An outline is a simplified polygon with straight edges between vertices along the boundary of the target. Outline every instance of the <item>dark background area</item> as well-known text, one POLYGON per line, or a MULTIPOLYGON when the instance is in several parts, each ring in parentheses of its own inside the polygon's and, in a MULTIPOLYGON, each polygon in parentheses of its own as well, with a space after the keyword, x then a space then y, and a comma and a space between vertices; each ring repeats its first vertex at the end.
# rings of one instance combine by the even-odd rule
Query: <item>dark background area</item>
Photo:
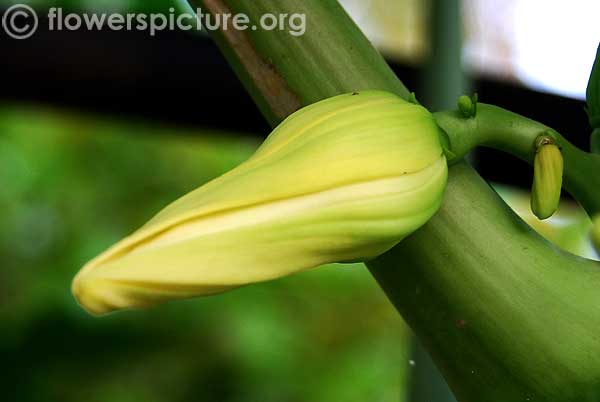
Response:
MULTIPOLYGON (((159 32, 154 38, 144 32, 84 31, 76 32, 44 32, 42 28, 35 36, 25 41, 16 41, 0 35, 3 60, 0 69, 0 100, 41 103, 105 115, 142 118, 185 126, 237 131, 260 137, 266 136, 270 130, 260 113, 216 47, 208 37, 181 32, 159 32)), ((589 127, 583 101, 533 91, 517 84, 478 76, 470 76, 472 87, 482 102, 496 104, 540 121, 556 129, 581 148, 588 150, 589 127)), ((480 150, 476 160, 478 169, 489 180, 526 187, 530 185, 529 176, 521 173, 529 169, 528 165, 494 151, 480 150)), ((418 66, 406 66, 390 60, 391 66, 408 87, 417 92, 423 69, 418 66)))

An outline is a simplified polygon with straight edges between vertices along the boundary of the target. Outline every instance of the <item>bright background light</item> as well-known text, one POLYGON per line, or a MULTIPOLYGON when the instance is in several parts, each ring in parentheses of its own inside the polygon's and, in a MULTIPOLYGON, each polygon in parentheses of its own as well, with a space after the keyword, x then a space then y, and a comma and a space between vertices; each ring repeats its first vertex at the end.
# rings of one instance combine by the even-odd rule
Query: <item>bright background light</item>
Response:
POLYGON ((464 0, 464 8, 466 35, 465 42, 465 66, 483 75, 490 75, 518 81, 534 89, 580 99, 584 99, 589 76, 600 39, 600 0, 502 0, 464 0))
POLYGON ((516 53, 514 61, 516 77, 527 85, 536 89, 576 98, 584 99, 588 80, 600 38, 600 0, 570 0, 566 2, 561 0, 522 0, 515 3, 514 26, 516 53))

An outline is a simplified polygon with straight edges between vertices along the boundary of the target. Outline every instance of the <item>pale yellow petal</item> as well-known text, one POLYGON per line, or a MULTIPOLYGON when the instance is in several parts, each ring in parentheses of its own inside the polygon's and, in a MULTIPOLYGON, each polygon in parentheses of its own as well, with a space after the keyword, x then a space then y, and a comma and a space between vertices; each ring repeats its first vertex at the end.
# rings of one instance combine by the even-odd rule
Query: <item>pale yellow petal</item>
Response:
POLYGON ((332 98, 304 109, 289 118, 273 132, 253 157, 230 172, 201 187, 167 207, 142 228, 87 264, 74 280, 73 291, 80 303, 90 311, 99 314, 118 309, 147 306, 163 301, 217 293, 246 284, 272 279, 327 263, 365 260, 383 253, 426 222, 439 207, 446 182, 447 170, 438 137, 438 129, 429 113, 422 107, 410 104, 391 94, 373 91, 332 98))

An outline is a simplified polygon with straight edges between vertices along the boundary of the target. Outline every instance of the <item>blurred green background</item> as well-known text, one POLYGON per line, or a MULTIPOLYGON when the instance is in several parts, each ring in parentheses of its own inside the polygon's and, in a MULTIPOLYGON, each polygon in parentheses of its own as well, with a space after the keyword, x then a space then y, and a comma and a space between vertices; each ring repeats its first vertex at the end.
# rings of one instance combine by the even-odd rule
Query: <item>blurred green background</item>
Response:
POLYGON ((0 110, 0 280, 0 355, 3 361, 0 383, 8 401, 239 401, 402 401, 408 358, 403 341, 407 330, 366 269, 361 264, 326 267, 270 283, 255 285, 216 297, 180 302, 142 312, 126 312, 99 319, 84 314, 70 295, 70 280, 83 263, 144 223, 165 204, 248 158, 259 142, 234 133, 189 131, 149 123, 101 119, 36 107, 1 105, 0 110))

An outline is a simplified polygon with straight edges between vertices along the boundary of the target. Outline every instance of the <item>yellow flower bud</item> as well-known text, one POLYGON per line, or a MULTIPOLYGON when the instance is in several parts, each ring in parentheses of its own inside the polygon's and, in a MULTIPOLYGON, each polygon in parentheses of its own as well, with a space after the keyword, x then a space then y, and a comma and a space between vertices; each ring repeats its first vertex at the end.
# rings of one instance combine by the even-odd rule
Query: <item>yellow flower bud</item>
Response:
POLYGON ((171 204, 140 229, 87 264, 74 279, 73 292, 80 304, 90 312, 100 314, 123 308, 143 307, 165 301, 217 293, 243 285, 276 278, 332 262, 362 261, 378 256, 425 223, 440 206, 447 177, 447 167, 433 117, 427 110, 386 92, 368 91, 330 98, 299 110, 278 126, 249 160, 171 204))
POLYGON ((538 140, 539 145, 534 160, 534 180, 532 188, 531 207, 533 213, 541 220, 549 218, 557 211, 560 200, 563 174, 563 156, 558 146, 551 142, 546 142, 546 137, 538 140))

